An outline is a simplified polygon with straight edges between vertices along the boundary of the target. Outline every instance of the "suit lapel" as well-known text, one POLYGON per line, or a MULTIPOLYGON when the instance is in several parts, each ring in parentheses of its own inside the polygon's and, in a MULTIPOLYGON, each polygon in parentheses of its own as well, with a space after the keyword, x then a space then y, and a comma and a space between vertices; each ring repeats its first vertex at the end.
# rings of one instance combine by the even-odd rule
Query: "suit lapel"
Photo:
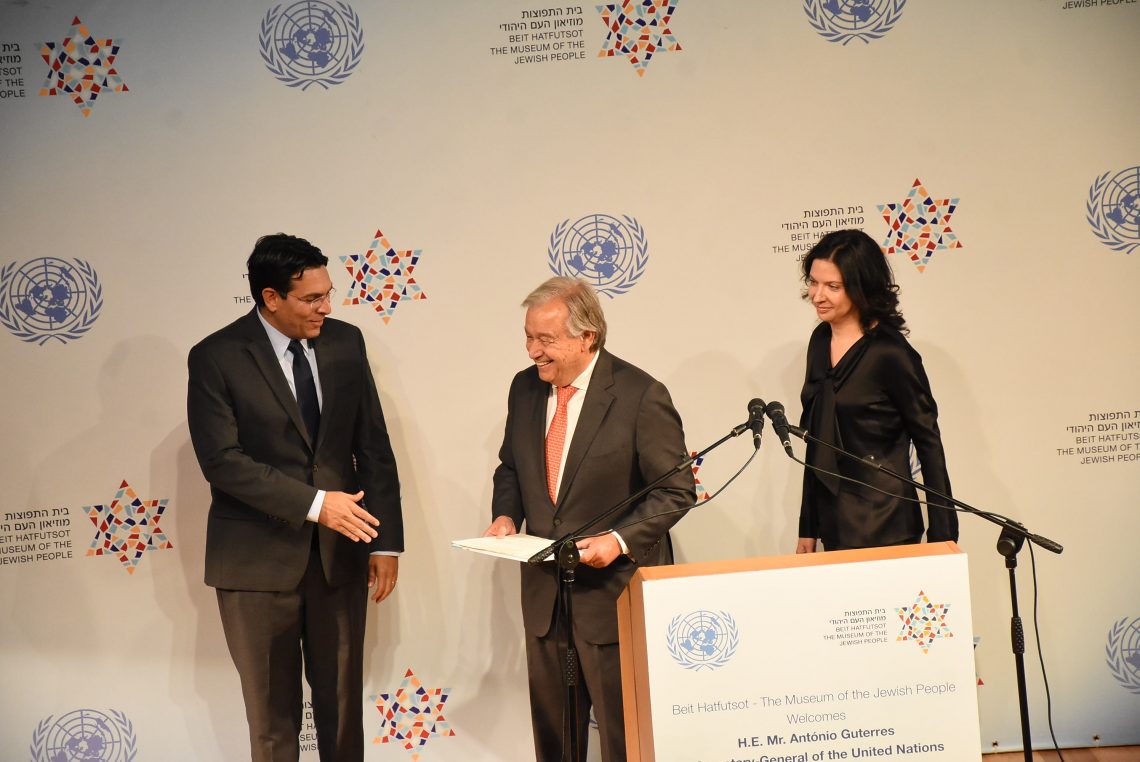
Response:
POLYGON ((252 323, 246 333, 250 340, 246 347, 274 396, 288 414, 291 420, 311 449, 314 445, 310 440, 297 403, 284 375, 280 361, 274 354, 268 336, 255 313, 250 313, 252 323))
POLYGON ((525 413, 528 417, 525 430, 527 441, 520 451, 526 453, 534 453, 537 459, 533 466, 541 473, 542 493, 553 511, 553 505, 550 501, 546 488, 547 480, 547 473, 545 461, 546 418, 548 398, 552 387, 540 379, 535 372, 533 391, 529 405, 529 410, 525 413))
POLYGON ((560 506, 563 498, 567 493, 575 475, 598 432, 614 399, 610 390, 613 385, 613 370, 611 356, 603 350, 599 352, 599 356, 590 381, 563 469, 563 473, 559 489, 557 506, 560 506))

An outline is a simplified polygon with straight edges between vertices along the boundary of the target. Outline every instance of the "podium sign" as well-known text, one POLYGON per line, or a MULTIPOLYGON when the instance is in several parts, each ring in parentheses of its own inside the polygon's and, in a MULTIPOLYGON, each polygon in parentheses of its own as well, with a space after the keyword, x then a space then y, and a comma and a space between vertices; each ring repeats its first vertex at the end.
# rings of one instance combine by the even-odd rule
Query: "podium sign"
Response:
POLYGON ((934 762, 981 759, 967 559, 953 542, 640 569, 619 601, 622 669, 629 760, 666 762, 814 762, 880 758, 934 762))

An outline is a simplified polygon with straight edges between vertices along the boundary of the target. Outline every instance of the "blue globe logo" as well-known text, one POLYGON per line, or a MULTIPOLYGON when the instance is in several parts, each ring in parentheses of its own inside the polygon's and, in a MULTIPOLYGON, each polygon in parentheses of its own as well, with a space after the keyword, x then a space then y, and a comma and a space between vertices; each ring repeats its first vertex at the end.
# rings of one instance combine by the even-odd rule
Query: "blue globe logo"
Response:
POLYGON ((551 237, 548 252, 548 263, 555 274, 583 279, 591 283, 598 292, 613 297, 631 288, 643 272, 648 260, 647 245, 643 228, 632 217, 626 216, 622 219, 606 214, 594 214, 583 217, 572 223, 568 219, 557 226, 551 237))
POLYGON ((136 758, 137 746, 132 724, 123 713, 113 711, 108 714, 88 709, 79 709, 63 715, 53 722, 51 716, 41 722, 34 733, 30 750, 34 762, 130 762, 136 758))
POLYGON ((1106 173, 1097 178, 1091 187, 1086 208, 1087 218, 1094 233, 1104 244, 1117 251, 1131 253, 1140 247, 1140 166, 1134 166, 1115 173, 1106 173))
POLYGON ((1140 695, 1140 616, 1130 621, 1126 618, 1119 621, 1110 630, 1106 650, 1106 660, 1112 672, 1121 685, 1131 692, 1140 695))
POLYGON ((339 2, 335 6, 318 0, 300 0, 286 7, 276 6, 267 13, 261 24, 260 44, 262 57, 270 71, 281 81, 304 90, 314 83, 326 88, 344 81, 358 64, 363 50, 363 37, 359 17, 347 3, 339 2))
POLYGON ((52 339, 65 343, 86 333, 95 321, 102 306, 102 290, 96 273, 88 263, 78 260, 72 262, 50 257, 32 260, 18 268, 14 262, 0 270, 0 322, 13 334, 25 341, 43 344, 52 339))
POLYGON ((1140 680, 1140 619, 1132 622, 1128 629, 1121 647, 1121 657, 1123 662, 1128 665, 1129 670, 1136 680, 1140 680))
POLYGON ((902 13, 906 0, 804 0, 804 9, 812 26, 824 37, 830 41, 846 44, 856 38, 868 43, 885 35, 898 20, 902 13))
POLYGON ((860 28, 868 25, 879 12, 870 0, 849 0, 845 3, 838 0, 826 0, 821 7, 830 17, 833 24, 840 27, 845 27, 855 32, 860 28))
POLYGON ((714 612, 700 610, 675 617, 669 625, 667 636, 667 642, 670 653, 678 664, 687 669, 714 669, 727 663, 735 653, 739 640, 736 622, 727 612, 714 612))
POLYGON ((1118 173, 1110 180, 1101 196, 1100 202, 1103 215, 1114 232, 1123 237, 1131 238, 1140 241, 1140 167, 1136 167, 1118 173))

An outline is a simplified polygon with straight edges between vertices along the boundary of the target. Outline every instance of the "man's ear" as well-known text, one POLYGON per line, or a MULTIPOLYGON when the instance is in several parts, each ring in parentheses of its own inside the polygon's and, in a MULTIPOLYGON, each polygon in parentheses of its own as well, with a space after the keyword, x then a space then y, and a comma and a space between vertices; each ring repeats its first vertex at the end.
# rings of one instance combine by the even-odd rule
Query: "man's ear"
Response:
POLYGON ((283 298, 275 289, 266 287, 262 292, 263 301, 265 306, 270 312, 274 312, 278 309, 283 298))

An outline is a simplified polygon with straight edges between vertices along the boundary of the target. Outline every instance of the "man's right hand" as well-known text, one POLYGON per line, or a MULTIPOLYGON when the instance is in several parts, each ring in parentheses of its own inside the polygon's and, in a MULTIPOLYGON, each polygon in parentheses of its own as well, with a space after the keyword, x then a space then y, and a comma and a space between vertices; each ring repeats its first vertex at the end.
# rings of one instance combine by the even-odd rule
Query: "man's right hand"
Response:
POLYGON ((362 541, 368 542, 379 535, 373 527, 379 526, 379 520, 357 504, 364 496, 363 490, 353 495, 343 492, 329 491, 325 495, 318 519, 319 523, 347 537, 355 542, 362 541))
POLYGON ((500 516, 495 519, 484 533, 483 537, 502 537, 517 534, 517 530, 513 521, 509 516, 500 516))

